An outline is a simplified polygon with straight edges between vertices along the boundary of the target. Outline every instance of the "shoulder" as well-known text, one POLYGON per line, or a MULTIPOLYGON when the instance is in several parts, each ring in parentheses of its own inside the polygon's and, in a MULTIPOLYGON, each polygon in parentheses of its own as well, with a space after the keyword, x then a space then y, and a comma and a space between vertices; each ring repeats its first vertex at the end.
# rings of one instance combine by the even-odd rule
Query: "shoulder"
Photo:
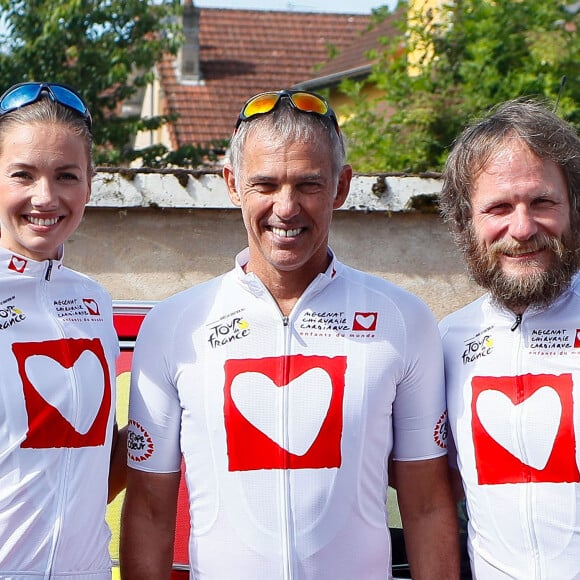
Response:
POLYGON ((182 320, 200 319, 204 317, 213 304, 224 283, 228 283, 232 273, 228 273, 195 285, 158 302, 147 315, 144 322, 145 327, 155 324, 164 327, 175 327, 182 320))
POLYGON ((100 295, 105 300, 112 301, 110 294, 104 286, 91 277, 85 274, 61 265, 59 272, 61 283, 68 285, 66 286, 76 285, 77 288, 81 287, 85 291, 100 295))
POLYGON ((388 280, 375 275, 364 272, 342 264, 337 273, 344 283, 350 285, 354 291, 363 291, 371 294, 375 294, 377 298, 402 308, 408 306, 412 308, 417 307, 421 309, 429 309, 423 300, 411 292, 399 286, 388 280))
POLYGON ((570 287, 572 293, 574 294, 576 298, 580 298, 580 272, 573 277, 570 287))
POLYGON ((443 337, 451 331, 473 327, 479 326, 483 320, 487 315, 485 311, 488 304, 489 306, 489 296, 486 294, 444 317, 439 323, 440 332, 443 337))

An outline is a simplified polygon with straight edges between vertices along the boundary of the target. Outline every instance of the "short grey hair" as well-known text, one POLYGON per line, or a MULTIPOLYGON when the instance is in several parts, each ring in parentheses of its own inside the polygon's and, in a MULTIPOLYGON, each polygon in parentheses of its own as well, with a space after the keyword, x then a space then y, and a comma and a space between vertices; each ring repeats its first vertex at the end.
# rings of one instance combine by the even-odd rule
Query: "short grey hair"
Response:
POLYGON ((260 132, 261 136, 265 133, 272 135, 272 139, 292 140, 298 142, 315 143, 328 147, 332 162, 333 172, 337 179, 346 162, 347 149, 345 137, 336 127, 334 121, 329 117, 301 111, 295 108, 289 103, 287 98, 281 98, 275 109, 269 113, 257 115, 241 123, 231 138, 228 155, 228 159, 237 183, 243 162, 243 153, 248 136, 260 132))

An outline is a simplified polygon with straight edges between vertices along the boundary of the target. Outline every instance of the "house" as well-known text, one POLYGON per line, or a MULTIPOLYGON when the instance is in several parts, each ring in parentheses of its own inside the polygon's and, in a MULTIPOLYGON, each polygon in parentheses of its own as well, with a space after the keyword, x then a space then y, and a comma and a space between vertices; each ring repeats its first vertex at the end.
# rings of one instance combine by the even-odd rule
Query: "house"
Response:
MULTIPOLYGON (((402 16, 398 13, 392 13, 380 22, 371 22, 367 28, 335 57, 329 60, 322 66, 316 70, 316 74, 296 84, 294 88, 300 88, 305 90, 317 92, 330 89, 330 100, 338 112, 348 100, 346 96, 335 90, 343 79, 362 80, 368 76, 377 60, 375 57, 371 57, 372 51, 380 51, 383 37, 390 38, 401 34, 397 27, 397 21, 402 16)), ((374 91, 373 87, 365 87, 365 91, 374 91)))
POLYGON ((204 145, 229 139, 241 106, 252 95, 264 91, 291 87, 300 81, 314 76, 315 67, 327 61, 332 51, 340 51, 354 42, 371 21, 371 15, 199 8, 190 0, 186 0, 184 5, 183 24, 185 43, 178 57, 166 57, 157 67, 157 81, 146 90, 142 111, 144 117, 162 114, 178 114, 177 120, 159 130, 138 134, 135 145, 137 149, 160 142, 172 150, 191 143, 204 145))

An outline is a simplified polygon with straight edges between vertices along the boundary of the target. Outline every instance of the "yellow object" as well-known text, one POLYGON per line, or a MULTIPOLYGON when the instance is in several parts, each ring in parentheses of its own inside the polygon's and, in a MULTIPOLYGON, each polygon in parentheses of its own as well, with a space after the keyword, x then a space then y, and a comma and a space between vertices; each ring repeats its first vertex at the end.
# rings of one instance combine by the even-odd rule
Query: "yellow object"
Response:
MULTIPOLYGON (((124 490, 109 505, 107 510, 106 519, 112 533, 112 535, 109 547, 111 558, 114 564, 118 564, 119 556, 119 539, 121 512, 124 496, 124 490)), ((128 407, 130 376, 130 372, 123 372, 117 376, 117 392, 116 415, 119 427, 126 425, 128 421, 128 407)), ((113 569, 113 580, 119 580, 120 576, 118 568, 113 569)))

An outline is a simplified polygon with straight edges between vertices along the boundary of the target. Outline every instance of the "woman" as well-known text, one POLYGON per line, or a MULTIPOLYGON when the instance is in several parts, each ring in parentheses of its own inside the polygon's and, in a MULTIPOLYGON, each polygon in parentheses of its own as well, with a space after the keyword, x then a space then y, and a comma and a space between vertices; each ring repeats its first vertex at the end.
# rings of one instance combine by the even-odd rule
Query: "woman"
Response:
POLYGON ((115 424, 115 361, 119 347, 112 322, 112 304, 108 293, 93 280, 62 266, 63 243, 77 229, 90 196, 93 171, 91 153, 91 115, 78 93, 63 85, 48 83, 23 83, 11 88, 0 97, 0 577, 86 579, 99 580, 111 577, 108 547, 110 533, 105 522, 106 499, 115 495, 124 484, 124 446, 115 424), (107 483, 110 465, 111 469, 111 489, 107 483))

